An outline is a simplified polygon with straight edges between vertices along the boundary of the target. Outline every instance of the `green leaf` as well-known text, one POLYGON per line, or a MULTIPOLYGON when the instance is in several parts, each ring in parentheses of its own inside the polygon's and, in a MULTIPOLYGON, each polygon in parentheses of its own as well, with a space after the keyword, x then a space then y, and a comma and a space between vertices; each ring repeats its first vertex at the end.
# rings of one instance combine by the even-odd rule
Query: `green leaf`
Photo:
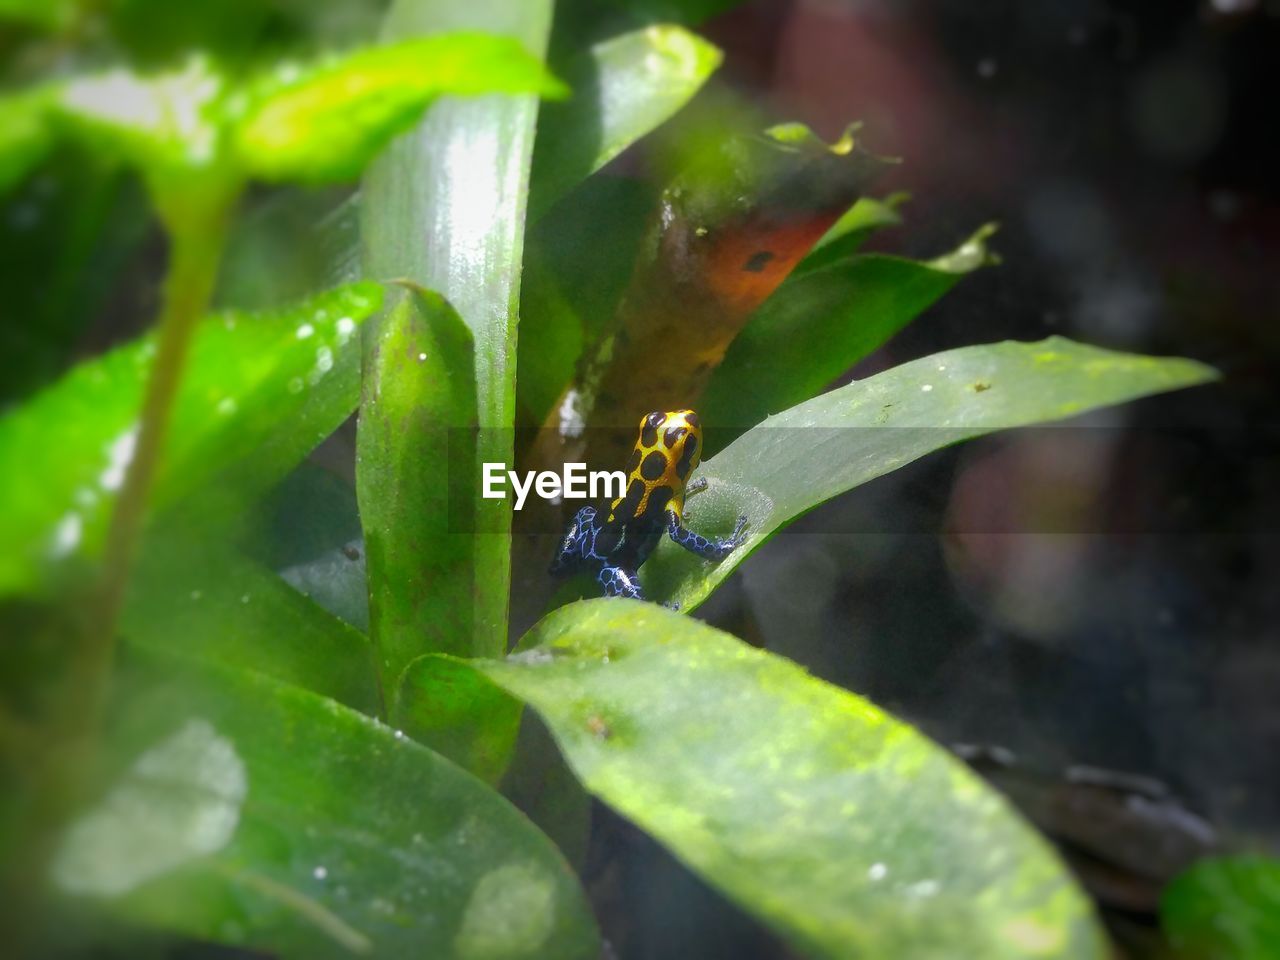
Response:
POLYGON ((1212 859, 1195 864, 1172 881, 1162 895, 1160 908, 1161 922, 1179 957, 1188 960, 1274 960, 1280 950, 1280 861, 1262 856, 1239 856, 1230 858, 1212 859))
POLYGON ((598 947, 590 915, 575 879, 551 844, 499 795, 403 735, 321 697, 252 676, 167 663, 125 689, 114 725, 120 773, 100 803, 73 825, 55 859, 54 884, 66 895, 99 903, 110 914, 195 936, 287 956, 425 956, 466 960, 539 957, 594 958, 598 947))
POLYGON ((609 162, 631 143, 650 132, 686 104, 719 65, 723 57, 718 48, 677 26, 655 26, 600 41, 567 73, 574 96, 568 103, 549 105, 540 121, 532 175, 529 219, 534 222, 577 183, 609 162))
POLYGON ((698 407, 705 422, 721 427, 749 427, 816 394, 881 345, 947 292, 964 274, 990 261, 985 242, 992 228, 985 226, 952 253, 929 263, 877 254, 858 256, 789 279, 759 309, 729 349, 698 407))
POLYGON ((43 89, 0 97, 0 193, 6 192, 18 183, 46 156, 52 143, 52 136, 47 117, 49 93, 43 89))
POLYGON ((624 9, 641 18, 651 20, 666 20, 677 21, 688 24, 695 24, 727 11, 741 4, 744 0, 607 0, 608 4, 624 9))
MULTIPOLYGON (((367 276, 405 279, 444 295, 473 333, 478 432, 471 475, 478 475, 480 462, 512 463, 516 364, 516 326, 529 168, 539 102, 532 96, 459 100, 448 97, 437 105, 412 132, 398 139, 371 167, 363 181, 362 230, 367 276)), ((476 655, 496 655, 506 648, 510 576, 511 510, 503 499, 476 499, 471 517, 458 517, 456 529, 475 535, 473 568, 432 585, 441 602, 471 609, 472 634, 460 640, 476 655)), ((450 29, 481 28, 514 38, 535 56, 545 52, 552 11, 551 0, 491 0, 482 4, 460 4, 450 0, 396 0, 388 15, 388 36, 398 39, 450 29)))
POLYGON ((811 677, 793 663, 755 649, 719 631, 651 604, 614 599, 579 603, 551 614, 522 642, 522 652, 502 661, 476 662, 476 669, 540 712, 585 787, 660 840, 695 871, 814 957, 866 957, 1101 958, 1107 954, 1087 901, 1046 843, 1016 815, 999 795, 940 747, 853 694, 811 677))
POLYGON ((187 534, 168 525, 147 539, 132 578, 128 600, 121 618, 121 633, 136 645, 251 670, 332 698, 365 713, 375 714, 380 708, 371 646, 366 636, 326 612, 268 568, 255 562, 233 547, 210 537, 187 534))
MULTIPOLYGON (((360 323, 381 306, 381 289, 365 284, 335 290, 291 309, 259 314, 228 313, 210 318, 198 330, 174 412, 170 439, 154 490, 153 505, 162 509, 199 490, 206 521, 215 523, 243 509, 244 493, 276 482, 354 408, 357 388, 352 375, 359 351, 354 335, 360 323)), ((8 513, 0 535, 0 595, 41 589, 52 572, 71 556, 96 553, 132 452, 143 388, 154 356, 154 338, 147 337, 84 364, 0 420, 0 493, 8 513)))
POLYGON ((246 531, 235 536, 245 553, 278 574, 287 583, 329 613, 366 635, 369 629, 368 596, 363 538, 355 489, 345 478, 341 478, 312 462, 303 462, 245 516, 246 531))
POLYGON ((49 31, 59 30, 69 25, 75 16, 79 4, 78 0, 0 0, 0 21, 9 20, 25 23, 49 31))
POLYGON ((859 199, 826 233, 793 272, 792 276, 797 277, 812 270, 832 264, 856 252, 871 234, 880 228, 901 225, 902 219, 896 210, 909 199, 909 194, 899 192, 891 195, 883 200, 867 197, 859 199))
POLYGON ((260 96, 237 127, 237 150, 247 170, 264 179, 321 183, 352 179, 395 136, 416 122, 428 105, 441 94, 537 93, 546 96, 562 96, 567 92, 515 38, 474 33, 461 33, 413 39, 360 51, 327 64, 301 69, 299 76, 260 96))
POLYGON ((407 734, 484 780, 495 784, 505 771, 513 753, 519 728, 521 705, 461 661, 444 655, 427 654, 414 661, 404 670, 397 698, 399 708, 397 722, 407 734))
POLYGON ((788 522, 830 498, 946 446, 993 431, 1053 421, 1139 397, 1209 382, 1218 376, 1214 370, 1196 361, 1118 353, 1055 337, 1036 343, 1009 342, 960 348, 914 361, 814 398, 758 425, 699 467, 698 475, 708 479, 709 489, 690 498, 685 521, 704 535, 730 531, 739 513, 748 515, 748 541, 720 564, 709 565, 665 541, 642 571, 648 596, 679 601, 684 610, 697 605, 755 548, 788 522))
POLYGON ((658 203, 653 189, 637 181, 601 175, 590 178, 573 191, 571 201, 556 205, 528 233, 522 285, 517 389, 520 411, 526 422, 541 424, 571 381, 585 348, 609 325, 636 266, 637 256, 658 203), (600 243, 595 233, 600 223, 609 223, 609 243, 600 243))
POLYGON ((370 602, 370 633, 376 653, 377 668, 393 722, 398 723, 397 701, 401 675, 412 660, 427 652, 469 653, 475 609, 437 587, 440 582, 462 582, 475 572, 475 538, 470 530, 451 528, 451 517, 470 514, 462 506, 477 496, 477 476, 466 469, 473 457, 459 447, 472 441, 476 399, 471 331, 440 296, 416 289, 400 300, 379 322, 368 344, 357 443, 357 489, 365 540, 370 602))
POLYGON ((193 56, 181 70, 146 76, 121 68, 67 82, 54 102, 55 115, 90 152, 136 169, 144 176, 162 218, 171 230, 216 220, 242 187, 242 174, 229 159, 226 138, 231 87, 227 77, 202 56, 193 56))

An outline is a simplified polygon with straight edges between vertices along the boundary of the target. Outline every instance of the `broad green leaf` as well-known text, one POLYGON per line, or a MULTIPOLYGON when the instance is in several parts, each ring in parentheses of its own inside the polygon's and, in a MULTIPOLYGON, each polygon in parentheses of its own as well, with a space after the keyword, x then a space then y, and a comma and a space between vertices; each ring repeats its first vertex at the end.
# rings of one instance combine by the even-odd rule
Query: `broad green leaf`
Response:
POLYGON ((123 691, 113 729, 119 772, 100 802, 73 824, 56 856, 53 875, 56 889, 113 915, 209 940, 295 957, 415 956, 477 960, 595 957, 599 947, 583 894, 553 846, 498 794, 400 733, 324 698, 251 675, 166 661, 123 691))
POLYGON ((1197 361, 1119 353, 1055 337, 1036 343, 1007 342, 960 348, 914 361, 814 398, 766 420, 700 466, 696 474, 708 479, 709 489, 690 498, 685 517, 692 528, 705 534, 729 532, 739 512, 748 515, 748 541, 723 562, 711 566, 665 541, 643 571, 648 596, 675 599, 685 610, 700 603, 752 550, 793 519, 834 496, 946 446, 993 431, 1048 422, 1144 396, 1209 382, 1218 374, 1197 361))
POLYGON ((812 956, 839 958, 1103 958, 1107 952, 1087 901, 1046 843, 992 789, 943 749, 863 699, 815 678, 785 659, 751 648, 727 634, 651 604, 597 599, 551 613, 522 643, 522 651, 504 661, 475 661, 474 666, 504 689, 534 707, 548 724, 583 785, 665 844, 691 868, 812 956))
POLYGON ((52 136, 47 115, 49 96, 48 91, 39 90, 0 97, 0 193, 6 192, 24 178, 46 155, 52 143, 52 136))
POLYGON ((1212 859, 1195 864, 1172 881, 1162 895, 1160 908, 1161 924, 1180 958, 1187 960, 1271 960, 1280 955, 1280 861, 1262 856, 1239 856, 1230 858, 1212 859))
POLYGON ((705 422, 720 427, 749 427, 820 392, 860 360, 871 353, 949 290, 965 274, 990 261, 985 242, 991 228, 983 227, 955 251, 934 261, 920 262, 877 254, 858 256, 788 279, 750 320, 713 375, 698 409, 705 422))
MULTIPOLYGON (((355 405, 355 383, 339 374, 357 359, 356 330, 380 305, 381 288, 368 284, 338 289, 291 309, 259 314, 228 313, 209 318, 198 330, 174 412, 170 442, 154 490, 153 504, 161 509, 202 488, 203 511, 216 520, 243 503, 244 489, 276 481, 343 419, 355 405)), ((142 392, 154 355, 154 338, 146 337, 82 365, 0 421, 0 494, 8 506, 0 532, 0 595, 39 589, 53 570, 71 556, 94 553, 101 544, 106 521, 132 455, 142 392)))
MULTIPOLYGON (((473 99, 443 98, 413 131, 397 140, 371 167, 363 182, 362 231, 367 276, 406 279, 446 297, 474 335, 477 430, 473 476, 481 462, 512 462, 515 397, 516 328, 529 172, 538 103, 532 95, 473 99)), ((471 634, 459 640, 477 655, 496 655, 506 648, 510 574, 511 511, 502 499, 476 499, 472 516, 458 518, 459 528, 474 536, 473 566, 458 576, 431 585, 442 602, 471 608, 471 634)), ((515 39, 536 56, 545 52, 552 14, 551 0, 491 0, 482 4, 460 4, 450 0, 396 0, 388 15, 387 38, 396 40, 455 29, 484 29, 515 39)))
POLYGON ((206 536, 188 535, 167 525, 147 538, 131 581, 128 600, 121 619, 121 632, 135 645, 254 671, 315 692, 371 715, 380 709, 371 645, 366 636, 329 614, 272 571, 249 558, 234 547, 206 536))
POLYGON ((529 220, 536 221, 569 189, 618 155, 624 148, 658 126, 686 103, 720 64, 722 55, 718 48, 677 26, 655 26, 609 38, 593 45, 585 58, 569 70, 568 78, 575 95, 567 103, 549 105, 540 121, 532 175, 529 220))
POLYGON ((300 69, 298 77, 259 97, 237 127, 237 150, 244 165, 252 174, 266 179, 321 183, 353 179, 393 137, 414 123, 434 98, 442 94, 534 93, 560 97, 567 92, 515 38, 475 33, 459 33, 418 38, 360 51, 324 65, 300 69))
POLYGON ((410 663, 402 673, 396 701, 398 706, 396 724, 417 742, 422 743, 484 780, 494 783, 501 777, 511 759, 519 727, 521 705, 455 658, 438 654, 427 654, 410 663))
POLYGON ((470 441, 474 433, 476 393, 471 331, 439 295, 411 290, 379 321, 368 343, 357 442, 357 486, 366 553, 370 603, 370 633, 376 654, 377 669, 393 722, 399 723, 397 705, 400 677, 409 662, 429 651, 465 654, 470 650, 475 610, 436 586, 442 582, 463 582, 475 571, 475 539, 470 529, 451 529, 451 517, 470 514, 450 502, 468 503, 477 496, 477 476, 465 469, 472 459, 468 451, 450 448, 470 441))

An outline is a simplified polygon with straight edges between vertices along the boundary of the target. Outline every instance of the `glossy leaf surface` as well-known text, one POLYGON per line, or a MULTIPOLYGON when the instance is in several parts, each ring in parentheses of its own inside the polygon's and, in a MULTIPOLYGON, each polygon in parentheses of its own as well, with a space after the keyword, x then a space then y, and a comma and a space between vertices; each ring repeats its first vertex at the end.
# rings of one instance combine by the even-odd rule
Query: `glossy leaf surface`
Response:
POLYGON ((321 697, 233 671, 192 668, 168 661, 126 689, 114 727, 119 771, 100 803, 72 826, 55 861, 54 882, 64 894, 93 901, 116 915, 199 937, 289 956, 424 956, 478 960, 543 957, 594 958, 598 948, 591 918, 576 881, 551 844, 499 795, 446 761, 389 728, 321 697))
MULTIPOLYGON (((443 295, 470 329, 474 346, 477 432, 473 470, 482 462, 512 463, 515 397, 516 331, 528 185, 538 103, 532 96, 441 100, 414 130, 397 140, 371 167, 364 179, 361 209, 366 276, 404 279, 443 295)), ((474 560, 454 576, 432 584, 439 602, 470 607, 471 632, 455 641, 479 655, 495 655, 506 648, 510 576, 510 507, 503 499, 477 499, 470 517, 459 518, 459 528, 474 537, 474 560)), ((458 29, 481 29, 513 38, 535 56, 545 52, 552 16, 551 0, 494 0, 481 4, 460 4, 447 0, 398 0, 389 10, 386 36, 396 41, 458 29)))
POLYGON ((989 432, 1063 419, 1089 410, 1216 379, 1214 370, 1194 361, 1113 352, 1055 337, 1036 343, 1008 342, 960 348, 917 360, 818 396, 756 426, 699 467, 697 473, 709 480, 708 490, 689 499, 685 518, 692 528, 705 534, 729 532, 739 512, 748 515, 747 543, 717 565, 707 565, 665 540, 642 572, 649 596, 676 599, 686 609, 699 603, 756 547, 791 520, 828 499, 941 448, 989 432))
MULTIPOLYGON (((381 305, 381 289, 372 284, 339 289, 290 309, 258 314, 223 313, 200 325, 174 413, 171 437, 155 488, 154 505, 167 507, 219 476, 224 482, 202 492, 205 514, 213 516, 242 505, 243 490, 275 482, 346 417, 355 406, 357 385, 354 379, 358 325, 381 305)), ((108 514, 132 455, 139 405, 154 353, 153 338, 147 337, 80 366, 0 421, 0 490, 9 506, 0 543, 0 595, 38 587, 53 568, 70 557, 99 547, 108 514)))
POLYGON ((503 661, 479 662, 475 668, 541 713, 583 785, 663 842, 684 862, 810 955, 841 958, 1042 957, 1102 958, 1106 953, 1087 901, 1051 850, 994 791, 947 752, 861 698, 816 679, 785 659, 752 648, 727 634, 653 605, 617 599, 590 601, 554 612, 523 640, 521 652, 503 661))

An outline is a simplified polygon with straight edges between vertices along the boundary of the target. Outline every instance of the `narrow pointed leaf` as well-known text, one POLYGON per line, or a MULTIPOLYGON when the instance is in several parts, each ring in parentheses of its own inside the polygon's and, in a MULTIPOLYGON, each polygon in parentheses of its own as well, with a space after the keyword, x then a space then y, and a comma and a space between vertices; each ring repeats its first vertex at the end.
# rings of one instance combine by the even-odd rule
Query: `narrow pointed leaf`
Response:
POLYGON ((830 228, 793 272, 793 277, 827 266, 846 258, 857 251, 873 232, 881 228, 900 225, 903 220, 896 210, 910 197, 905 193, 895 193, 883 200, 867 197, 861 198, 830 228))
POLYGON ((574 877, 550 843, 498 794, 405 736, 322 697, 234 671, 185 666, 167 660, 141 678, 136 668, 120 702, 113 743, 121 771, 100 802, 73 825, 55 859, 53 878, 58 891, 120 917, 206 939, 292 957, 417 956, 462 960, 525 960, 532 957, 595 958, 598 946, 590 915, 574 877))
MULTIPOLYGON (((154 505, 162 509, 199 490, 203 514, 213 521, 243 507, 244 490, 277 481, 354 409, 358 386, 356 329, 381 303, 381 289, 374 285, 359 285, 334 291, 290 309, 258 314, 227 313, 210 318, 197 331, 185 377, 176 402, 170 439, 154 491, 154 505)), ((146 337, 82 365, 0 420, 0 493, 8 507, 0 532, 0 595, 38 588, 64 560, 99 548, 109 512, 132 454, 141 397, 154 354, 153 337, 146 337)))
POLYGON ((720 63, 723 56, 716 46, 676 26, 654 26, 610 38, 592 45, 588 55, 567 70, 567 79, 574 92, 570 101, 547 106, 540 121, 532 174, 529 220, 536 221, 573 186, 617 156, 627 146, 661 124, 689 101, 720 63))
MULTIPOLYGON (((478 431, 473 462, 513 462, 517 314, 530 161, 539 102, 531 95, 469 99, 443 98, 414 130, 399 139, 372 165, 363 182, 362 231, 367 276, 407 279, 446 297, 473 334, 478 431)), ((504 500, 476 499, 471 518, 459 518, 460 528, 474 536, 474 559, 468 570, 432 585, 441 602, 470 608, 471 633, 460 640, 475 654, 494 655, 505 649, 510 577, 510 507, 504 500)), ((387 37, 397 40, 452 29, 482 29, 514 38, 535 57, 545 52, 553 12, 550 0, 496 0, 482 4, 459 4, 449 0, 396 0, 388 15, 387 37)))
POLYGON ((719 564, 707 565, 665 541, 642 572, 650 596, 676 599, 684 609, 697 605, 756 547, 788 522, 832 497, 951 444, 994 431, 1063 419, 1083 412, 1149 395, 1209 382, 1217 377, 1215 370, 1194 361, 1114 352, 1054 337, 1037 343, 1008 342, 960 348, 920 359, 816 397, 753 428, 699 467, 698 474, 709 479, 709 489, 691 498, 685 513, 690 525, 704 534, 730 531, 738 513, 748 515, 748 542, 719 564))
POLYGON ((1107 954, 1088 902, 1047 844, 992 789, 940 747, 859 697, 810 676, 794 664, 652 604, 599 599, 555 611, 526 637, 517 656, 474 665, 498 685, 533 706, 547 722, 575 773, 587 788, 661 841, 686 864, 813 957, 1103 958, 1107 954))
POLYGON ((465 470, 471 458, 449 447, 470 441, 476 421, 472 333, 442 297, 423 291, 410 291, 378 323, 369 345, 357 440, 357 487, 365 539, 370 601, 370 632, 391 717, 396 723, 399 680, 408 663, 426 652, 468 653, 475 609, 437 588, 436 584, 468 578, 474 566, 475 541, 470 531, 451 529, 451 498, 467 501, 476 494, 475 476, 465 470))
POLYGON ((698 411, 707 423, 722 427, 749 427, 816 394, 888 340, 955 285, 966 274, 990 261, 985 242, 991 228, 983 227, 955 251, 935 261, 922 262, 876 254, 853 257, 787 280, 750 320, 713 375, 698 411))

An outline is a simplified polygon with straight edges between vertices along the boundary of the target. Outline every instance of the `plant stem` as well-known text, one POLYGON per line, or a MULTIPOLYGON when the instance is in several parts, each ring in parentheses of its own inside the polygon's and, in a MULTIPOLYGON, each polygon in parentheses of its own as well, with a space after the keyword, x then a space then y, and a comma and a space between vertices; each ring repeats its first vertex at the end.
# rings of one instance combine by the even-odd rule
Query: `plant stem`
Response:
POLYGON ((114 659, 117 621, 121 612, 153 483, 163 452, 175 397, 185 368, 189 345, 196 326, 209 307, 226 237, 226 211, 220 211, 199 224, 175 227, 172 231, 171 257, 165 282, 163 304, 158 324, 158 345, 139 420, 134 452, 109 524, 93 621, 83 638, 74 690, 83 698, 83 733, 97 729, 103 709, 114 659))

